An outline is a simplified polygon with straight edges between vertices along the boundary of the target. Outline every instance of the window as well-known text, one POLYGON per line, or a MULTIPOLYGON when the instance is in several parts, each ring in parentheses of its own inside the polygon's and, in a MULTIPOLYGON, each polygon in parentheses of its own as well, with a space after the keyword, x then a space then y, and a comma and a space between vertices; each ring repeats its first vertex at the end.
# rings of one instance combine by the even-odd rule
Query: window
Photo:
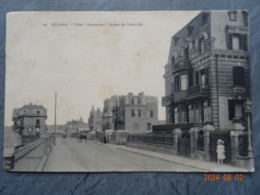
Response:
POLYGON ((193 122, 197 123, 200 122, 200 112, 198 103, 195 103, 194 106, 194 117, 195 121, 193 122))
POLYGON ((182 120, 182 122, 187 123, 189 122, 189 118, 188 107, 187 105, 183 105, 182 108, 183 115, 182 120))
POLYGON ((132 117, 141 117, 141 110, 135 109, 133 110, 132 111, 132 117))
POLYGON ((37 115, 40 115, 40 111, 37 111, 37 115))
POLYGON ((236 34, 235 33, 232 37, 232 49, 235 50, 240 50, 240 36, 236 34))
POLYGON ((195 73, 195 84, 196 86, 199 85, 199 72, 197 70, 195 73))
POLYGON ((195 122, 194 117, 194 113, 193 106, 191 103, 188 107, 188 108, 189 122, 192 123, 194 123, 195 122))
POLYGON ((240 50, 247 51, 248 49, 248 45, 247 36, 248 35, 244 34, 232 33, 234 34, 229 34, 228 37, 228 49, 235 50, 240 50))
POLYGON ((181 90, 187 90, 188 86, 188 77, 185 73, 184 75, 181 75, 181 90))
POLYGON ((180 115, 179 117, 179 109, 177 106, 174 110, 174 123, 178 124, 180 122, 179 119, 180 115))
POLYGON ((151 130, 152 128, 151 127, 151 123, 147 123, 147 130, 151 130))
POLYGON ((174 91, 177 92, 180 90, 179 77, 180 76, 175 76, 174 81, 174 91))
POLYGON ((205 14, 207 13, 203 14, 202 15, 202 25, 205 25, 208 21, 209 14, 205 14))
POLYGON ((203 115, 204 122, 212 121, 211 120, 211 107, 210 100, 206 101, 203 103, 203 111, 204 117, 203 115))
POLYGON ((198 44, 198 48, 199 54, 201 54, 205 52, 205 40, 203 36, 199 39, 198 44))
POLYGON ((179 41, 179 37, 174 37, 174 46, 177 46, 179 41))
POLYGON ((245 84, 245 70, 244 68, 239 66, 235 66, 234 68, 233 66, 233 85, 238 86, 244 86, 245 84))
POLYGON ((133 109, 132 112, 132 117, 135 117, 135 113, 133 109))
POLYGON ((230 11, 228 12, 229 18, 229 20, 232 21, 236 21, 237 11, 230 11))
POLYGON ((202 69, 200 72, 201 76, 201 87, 204 88, 206 88, 204 87, 208 85, 208 68, 204 68, 206 69, 202 69))
POLYGON ((171 63, 172 65, 176 62, 175 61, 174 55, 171 59, 171 63))
POLYGON ((243 117, 243 101, 241 100, 229 100, 228 103, 229 116, 229 120, 233 120, 234 118, 238 119, 242 119, 243 117))
POLYGON ((152 110, 148 110, 147 113, 148 118, 149 117, 153 117, 153 111, 152 110))
POLYGON ((189 73, 189 87, 192 87, 193 85, 193 70, 191 69, 189 73))
POLYGON ((40 120, 38 118, 36 121, 36 127, 40 127, 40 120))
POLYGON ((244 21, 245 27, 248 27, 248 12, 246 11, 244 11, 242 12, 244 21))
POLYGON ((190 36, 192 34, 193 30, 193 26, 188 26, 187 28, 188 36, 190 36))
POLYGON ((184 50, 184 59, 187 60, 189 59, 189 48, 187 46, 184 50))

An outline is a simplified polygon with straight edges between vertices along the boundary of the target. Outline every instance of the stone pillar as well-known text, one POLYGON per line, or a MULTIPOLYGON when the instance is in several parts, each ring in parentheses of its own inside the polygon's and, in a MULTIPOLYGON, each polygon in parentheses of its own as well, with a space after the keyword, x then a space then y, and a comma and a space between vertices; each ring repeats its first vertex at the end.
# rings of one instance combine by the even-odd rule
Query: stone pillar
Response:
POLYGON ((204 126, 202 130, 204 131, 204 145, 205 159, 206 161, 210 161, 210 131, 215 131, 215 128, 211 125, 208 124, 204 126))
POLYGON ((199 131, 198 127, 192 127, 189 131, 190 135, 191 147, 191 158, 197 158, 197 147, 198 131, 199 131))
POLYGON ((242 134, 244 129, 245 129, 240 123, 236 122, 234 124, 234 130, 230 131, 231 145, 231 164, 233 165, 237 165, 239 164, 238 160, 239 162, 238 156, 239 158, 239 143, 238 138, 240 134, 242 134))
POLYGON ((178 146, 179 138, 180 138, 182 133, 181 129, 177 128, 173 130, 174 145, 174 149, 173 153, 174 155, 178 155, 178 146))

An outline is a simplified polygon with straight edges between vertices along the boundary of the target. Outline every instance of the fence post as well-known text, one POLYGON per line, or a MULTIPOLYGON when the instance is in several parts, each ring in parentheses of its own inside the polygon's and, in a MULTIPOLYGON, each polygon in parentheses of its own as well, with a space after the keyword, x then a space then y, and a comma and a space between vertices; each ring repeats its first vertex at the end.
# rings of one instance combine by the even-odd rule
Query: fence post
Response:
POLYGON ((191 129, 190 127, 189 133, 190 133, 191 149, 191 158, 197 158, 197 147, 198 131, 199 131, 198 127, 192 127, 191 129))
POLYGON ((208 124, 204 126, 202 130, 204 131, 204 143, 205 159, 206 161, 210 161, 210 131, 215 131, 215 128, 211 125, 208 124))
POLYGON ((231 164, 233 165, 237 165, 239 164, 238 160, 239 162, 238 156, 239 158, 239 143, 238 139, 239 135, 243 133, 244 128, 245 129, 240 123, 236 123, 235 121, 234 126, 234 130, 232 130, 230 131, 231 145, 231 164))
POLYGON ((173 150, 174 155, 178 155, 178 149, 179 143, 178 145, 179 139, 182 133, 181 129, 177 128, 173 130, 174 144, 174 152, 173 150))

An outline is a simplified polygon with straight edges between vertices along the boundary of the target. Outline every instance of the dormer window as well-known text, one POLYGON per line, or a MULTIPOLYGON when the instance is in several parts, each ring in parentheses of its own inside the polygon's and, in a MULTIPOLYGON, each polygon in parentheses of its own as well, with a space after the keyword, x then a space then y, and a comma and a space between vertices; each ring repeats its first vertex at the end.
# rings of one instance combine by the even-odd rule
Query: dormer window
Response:
POLYGON ((187 28, 188 36, 190 36, 192 34, 193 30, 193 26, 188 26, 187 28))
POLYGON ((179 37, 174 37, 174 46, 177 46, 179 41, 179 37))
POLYGON ((228 12, 229 18, 229 20, 232 21, 236 21, 237 11, 230 11, 228 12))
POLYGON ((244 11, 242 12, 244 21, 245 27, 248 27, 248 12, 246 11, 244 11))
POLYGON ((204 25, 208 22, 208 18, 209 14, 205 14, 207 13, 203 14, 202 15, 202 25, 204 25))

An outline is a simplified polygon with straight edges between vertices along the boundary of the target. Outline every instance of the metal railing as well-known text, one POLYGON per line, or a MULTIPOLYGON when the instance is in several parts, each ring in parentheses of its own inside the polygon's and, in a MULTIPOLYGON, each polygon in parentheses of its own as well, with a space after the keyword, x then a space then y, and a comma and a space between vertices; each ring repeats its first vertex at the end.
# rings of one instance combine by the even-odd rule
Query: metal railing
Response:
MULTIPOLYGON (((49 152, 52 147, 52 146, 54 143, 54 139, 55 139, 54 135, 50 135, 49 137, 43 138, 39 138, 35 141, 19 148, 11 155, 7 156, 4 156, 4 169, 7 170, 11 170, 13 169, 16 162, 17 161, 22 159, 27 155, 38 148, 43 151, 40 152, 42 156, 45 156, 49 152)), ((38 155, 39 155, 38 151, 37 154, 38 155)), ((36 170, 31 170, 34 171, 36 170)))
POLYGON ((128 137, 127 141, 130 142, 138 142, 154 144, 172 145, 174 144, 174 140, 173 135, 164 135, 148 134, 131 134, 133 135, 128 135, 128 137))

